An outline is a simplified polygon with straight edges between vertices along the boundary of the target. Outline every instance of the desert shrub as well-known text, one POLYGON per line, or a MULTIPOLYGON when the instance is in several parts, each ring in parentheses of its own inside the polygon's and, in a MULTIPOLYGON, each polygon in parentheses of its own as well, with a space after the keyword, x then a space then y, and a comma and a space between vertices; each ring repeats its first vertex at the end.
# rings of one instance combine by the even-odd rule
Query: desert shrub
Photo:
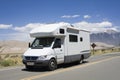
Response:
POLYGON ((2 56, 0 54, 0 67, 6 67, 11 66, 24 65, 22 64, 22 60, 21 56, 17 55, 12 55, 14 54, 10 55, 12 54, 6 54, 2 56))
POLYGON ((8 60, 2 60, 0 61, 0 65, 5 67, 10 66, 11 66, 15 65, 14 61, 10 59, 6 59, 8 60))

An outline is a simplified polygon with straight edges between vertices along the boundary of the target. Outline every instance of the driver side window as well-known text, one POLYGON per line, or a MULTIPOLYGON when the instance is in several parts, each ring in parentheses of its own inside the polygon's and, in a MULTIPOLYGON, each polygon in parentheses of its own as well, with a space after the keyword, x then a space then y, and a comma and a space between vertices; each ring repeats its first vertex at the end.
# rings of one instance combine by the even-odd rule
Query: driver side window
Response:
POLYGON ((61 48, 61 39, 57 38, 55 41, 53 48, 61 48))

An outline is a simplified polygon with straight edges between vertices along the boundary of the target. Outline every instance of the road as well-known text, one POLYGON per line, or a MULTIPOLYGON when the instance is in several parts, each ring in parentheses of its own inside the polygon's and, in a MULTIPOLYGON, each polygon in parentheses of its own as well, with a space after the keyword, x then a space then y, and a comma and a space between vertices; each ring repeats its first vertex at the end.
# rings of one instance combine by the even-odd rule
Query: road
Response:
POLYGON ((13 67, 9 68, 0 69, 0 80, 120 80, 120 53, 112 53, 110 54, 106 54, 102 55, 92 56, 88 59, 87 58, 86 62, 78 65, 74 64, 65 65, 63 66, 59 66, 59 68, 57 70, 53 71, 47 71, 43 69, 36 69, 29 71, 27 71, 24 67, 24 66, 17 67, 13 67))

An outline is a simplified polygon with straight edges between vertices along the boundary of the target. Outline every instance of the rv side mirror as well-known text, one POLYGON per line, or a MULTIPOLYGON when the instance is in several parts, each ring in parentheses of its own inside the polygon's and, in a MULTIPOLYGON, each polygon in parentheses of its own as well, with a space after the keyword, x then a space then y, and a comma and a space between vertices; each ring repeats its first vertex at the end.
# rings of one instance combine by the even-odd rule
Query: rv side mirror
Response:
POLYGON ((30 49, 31 46, 30 41, 28 46, 30 49))

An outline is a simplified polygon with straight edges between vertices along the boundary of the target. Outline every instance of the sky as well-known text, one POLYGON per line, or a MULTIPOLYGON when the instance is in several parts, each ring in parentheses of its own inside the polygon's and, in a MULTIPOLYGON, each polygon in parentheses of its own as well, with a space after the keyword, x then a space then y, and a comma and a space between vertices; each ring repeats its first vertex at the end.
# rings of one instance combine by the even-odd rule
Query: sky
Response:
POLYGON ((109 30, 120 31, 120 0, 0 0, 0 40, 22 40, 26 41, 30 39, 29 34, 30 31, 34 28, 44 25, 58 23, 69 23, 81 28, 82 29, 90 30, 92 32, 105 32, 109 30))

